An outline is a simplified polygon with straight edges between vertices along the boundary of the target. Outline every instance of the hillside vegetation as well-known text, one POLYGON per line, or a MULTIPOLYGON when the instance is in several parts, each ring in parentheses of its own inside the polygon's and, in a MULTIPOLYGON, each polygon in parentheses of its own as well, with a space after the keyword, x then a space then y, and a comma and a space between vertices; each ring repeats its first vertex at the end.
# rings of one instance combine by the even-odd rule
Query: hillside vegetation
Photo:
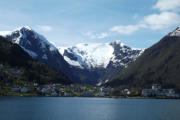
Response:
POLYGON ((0 82, 1 86, 7 85, 14 86, 18 84, 20 84, 31 83, 36 82, 40 84, 57 83, 66 84, 70 84, 71 82, 65 75, 61 73, 56 71, 45 64, 42 63, 38 61, 34 60, 20 47, 16 44, 14 44, 4 38, 0 36, 0 82))
POLYGON ((145 52, 133 63, 128 67, 125 71, 113 78, 113 80, 106 84, 109 86, 116 87, 121 87, 142 88, 146 88, 150 87, 153 83, 157 83, 161 84, 165 88, 173 88, 180 89, 180 37, 174 36, 166 36, 156 44, 149 48, 145 50, 145 52))

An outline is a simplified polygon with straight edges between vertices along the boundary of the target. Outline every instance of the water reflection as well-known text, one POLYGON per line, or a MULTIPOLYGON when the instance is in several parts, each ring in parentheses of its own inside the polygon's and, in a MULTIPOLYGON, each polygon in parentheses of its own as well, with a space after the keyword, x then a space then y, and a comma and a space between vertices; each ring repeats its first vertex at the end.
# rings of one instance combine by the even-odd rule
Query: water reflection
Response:
POLYGON ((75 98, 41 97, 9 97, 11 98, 4 97, 0 97, 0 120, 180 120, 180 100, 169 100, 151 99, 153 100, 147 99, 122 99, 100 98, 75 98))

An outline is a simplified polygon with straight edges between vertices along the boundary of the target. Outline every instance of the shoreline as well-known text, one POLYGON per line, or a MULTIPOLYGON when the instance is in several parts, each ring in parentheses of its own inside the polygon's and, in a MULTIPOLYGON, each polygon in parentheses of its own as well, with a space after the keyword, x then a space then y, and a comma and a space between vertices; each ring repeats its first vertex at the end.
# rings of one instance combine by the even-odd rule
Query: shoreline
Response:
POLYGON ((136 97, 129 97, 115 96, 108 96, 102 97, 94 96, 92 97, 88 96, 90 97, 86 96, 87 97, 81 96, 39 96, 31 95, 33 96, 29 95, 27 96, 19 95, 17 96, 0 96, 1 97, 50 97, 65 98, 107 98, 122 99, 180 99, 180 98, 166 97, 140 97, 142 96, 136 97))

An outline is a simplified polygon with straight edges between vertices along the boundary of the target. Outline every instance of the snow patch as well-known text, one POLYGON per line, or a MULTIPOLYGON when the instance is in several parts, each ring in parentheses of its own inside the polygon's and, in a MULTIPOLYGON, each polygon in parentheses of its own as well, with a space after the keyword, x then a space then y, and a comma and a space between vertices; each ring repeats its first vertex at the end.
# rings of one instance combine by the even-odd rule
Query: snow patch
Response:
POLYGON ((59 47, 59 51, 62 56, 64 54, 64 50, 66 50, 70 53, 73 53, 77 58, 78 59, 77 62, 75 63, 70 59, 67 60, 67 55, 66 57, 64 56, 66 61, 70 64, 73 65, 73 62, 75 67, 76 66, 78 61, 78 65, 80 65, 86 68, 91 68, 102 67, 106 68, 110 61, 110 60, 113 56, 114 49, 113 48, 109 43, 91 43, 87 44, 83 43, 81 43, 74 46, 72 46, 67 49, 68 48, 59 47))
POLYGON ((61 55, 64 55, 64 51, 69 48, 67 47, 58 47, 58 49, 61 55))
POLYGON ((0 35, 4 37, 5 37, 12 32, 10 31, 0 31, 0 35))
POLYGON ((64 59, 71 65, 81 68, 83 68, 79 62, 77 61, 72 60, 65 56, 64 55, 64 59))
POLYGON ((118 44, 121 46, 119 47, 124 47, 126 45, 119 40, 115 40, 115 42, 113 43, 118 44))
POLYGON ((19 27, 16 29, 12 31, 16 31, 27 30, 33 31, 32 30, 32 28, 28 26, 23 26, 19 27))
POLYGON ((39 39, 40 44, 42 49, 44 49, 44 51, 47 47, 48 46, 50 51, 54 51, 58 49, 51 43, 47 41, 45 37, 39 34, 32 29, 30 28, 32 27, 26 26, 22 26, 24 27, 20 27, 12 31, 0 31, 0 35, 4 36, 4 37, 12 35, 14 33, 19 33, 19 36, 18 37, 13 39, 13 41, 12 39, 13 43, 20 44, 20 41, 22 38, 26 40, 27 43, 31 45, 30 41, 27 40, 29 39, 26 39, 27 35, 26 36, 26 31, 30 31, 34 33, 34 35, 35 39, 39 39))
POLYGON ((170 36, 175 36, 180 37, 180 27, 177 27, 174 31, 168 34, 170 36))

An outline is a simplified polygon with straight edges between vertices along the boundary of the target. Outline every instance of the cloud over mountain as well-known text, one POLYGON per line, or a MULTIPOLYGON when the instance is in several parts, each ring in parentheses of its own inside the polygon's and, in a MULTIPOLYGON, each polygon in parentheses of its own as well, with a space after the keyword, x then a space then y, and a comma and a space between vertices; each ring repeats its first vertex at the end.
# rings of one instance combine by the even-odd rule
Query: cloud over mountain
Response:
POLYGON ((133 25, 134 24, 124 25, 116 25, 111 27, 108 31, 108 36, 113 35, 113 33, 123 34, 124 35, 128 35, 132 34, 137 31, 143 29, 157 30, 161 30, 165 28, 169 28, 176 25, 180 24, 180 13, 179 15, 178 10, 180 10, 180 0, 158 0, 154 6, 152 7, 154 10, 158 10, 158 14, 157 11, 154 11, 154 13, 144 16, 138 23, 133 25))

